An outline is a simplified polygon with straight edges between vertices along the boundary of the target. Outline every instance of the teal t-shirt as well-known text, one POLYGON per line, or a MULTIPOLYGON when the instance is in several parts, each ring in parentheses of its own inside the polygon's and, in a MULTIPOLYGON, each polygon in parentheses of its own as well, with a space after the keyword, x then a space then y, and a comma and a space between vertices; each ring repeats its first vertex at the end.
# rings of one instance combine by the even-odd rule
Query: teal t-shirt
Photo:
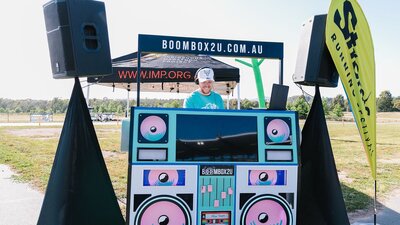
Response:
POLYGON ((197 91, 192 92, 189 97, 185 99, 184 104, 184 108, 188 108, 207 109, 224 109, 224 104, 221 96, 215 92, 211 91, 210 95, 207 96, 203 95, 197 90, 197 91))

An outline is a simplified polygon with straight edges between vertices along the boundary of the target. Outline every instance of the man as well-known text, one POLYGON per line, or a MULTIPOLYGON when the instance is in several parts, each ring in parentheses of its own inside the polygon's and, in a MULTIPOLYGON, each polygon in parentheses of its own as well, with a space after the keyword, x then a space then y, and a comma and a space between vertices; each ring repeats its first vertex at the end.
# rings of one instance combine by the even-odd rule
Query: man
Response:
POLYGON ((214 81, 214 72, 212 68, 207 67, 203 67, 198 69, 196 73, 194 78, 197 85, 198 83, 199 88, 191 93, 184 101, 184 108, 212 109, 224 109, 224 104, 222 99, 220 95, 212 90, 214 81))

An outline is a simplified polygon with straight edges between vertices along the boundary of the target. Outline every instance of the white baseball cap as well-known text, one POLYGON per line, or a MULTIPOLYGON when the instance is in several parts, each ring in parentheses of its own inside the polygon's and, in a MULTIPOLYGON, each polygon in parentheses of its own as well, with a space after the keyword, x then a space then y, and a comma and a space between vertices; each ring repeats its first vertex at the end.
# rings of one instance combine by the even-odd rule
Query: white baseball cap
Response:
POLYGON ((197 78, 200 83, 208 80, 213 81, 214 81, 214 72, 212 68, 207 67, 203 67, 203 68, 198 69, 196 73, 197 78))

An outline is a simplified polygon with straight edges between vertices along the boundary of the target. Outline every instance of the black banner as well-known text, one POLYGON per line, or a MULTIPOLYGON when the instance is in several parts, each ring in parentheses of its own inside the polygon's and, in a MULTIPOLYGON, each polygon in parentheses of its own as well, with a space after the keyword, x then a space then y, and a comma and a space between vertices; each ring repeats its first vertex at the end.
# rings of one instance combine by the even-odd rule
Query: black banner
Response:
POLYGON ((283 43, 277 42, 269 42, 247 41, 233 40, 213 39, 195 38, 183 37, 169 36, 147 35, 139 34, 139 52, 156 52, 169 53, 192 54, 201 54, 217 56, 246 57, 266 58, 279 59, 283 59, 283 43))

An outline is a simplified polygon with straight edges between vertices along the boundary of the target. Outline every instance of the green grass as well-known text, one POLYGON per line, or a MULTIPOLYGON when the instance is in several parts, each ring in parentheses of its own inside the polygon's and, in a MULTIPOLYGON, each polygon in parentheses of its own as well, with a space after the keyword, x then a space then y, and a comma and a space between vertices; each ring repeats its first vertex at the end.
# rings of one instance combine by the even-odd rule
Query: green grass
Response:
MULTIPOLYGON (((349 211, 370 207, 373 202, 374 190, 374 182, 372 178, 371 171, 368 163, 367 156, 362 145, 360 136, 354 123, 337 123, 329 122, 328 127, 331 140, 332 148, 334 152, 335 160, 342 185, 342 189, 346 205, 349 211)), ((400 141, 399 132, 400 124, 380 123, 377 126, 377 185, 378 201, 384 201, 392 190, 396 188, 400 188, 400 152, 398 151, 400 147, 400 141)))
MULTIPOLYGON (((0 163, 10 165, 18 175, 14 178, 22 182, 28 182, 41 191, 45 191, 59 139, 59 132, 41 134, 42 130, 51 129, 55 131, 61 131, 61 126, 56 127, 0 127, 0 163), (20 135, 29 130, 30 135, 20 135)), ((374 186, 365 152, 362 145, 360 136, 354 123, 328 122, 328 125, 332 147, 346 205, 349 212, 370 207, 373 201, 374 191, 374 186)), ((400 151, 399 123, 378 123, 377 127, 378 193, 378 201, 383 201, 391 191, 400 187, 400 151)), ((95 127, 98 138, 112 183, 118 198, 125 201, 126 197, 128 154, 120 152, 120 125, 96 125, 95 127)), ((400 117, 400 113, 394 116, 400 117)), ((121 205, 123 212, 125 207, 121 205)))
POLYGON ((19 175, 16 179, 24 182, 28 181, 36 187, 43 191, 46 185, 53 161, 58 139, 44 140, 37 140, 24 137, 19 137, 8 133, 7 130, 16 129, 23 129, 22 127, 18 128, 0 127, 0 163, 11 165, 19 175))
MULTIPOLYGON (((24 130, 45 129, 57 129, 61 132, 61 127, 0 127, 0 163, 10 165, 19 175, 15 178, 22 182, 28 182, 41 191, 45 191, 53 162, 59 139, 59 134, 50 135, 31 135, 25 136, 12 134, 17 132, 22 134, 24 130)), ((127 153, 123 153, 119 152, 120 133, 120 126, 106 125, 102 126, 96 126, 96 132, 107 166, 111 178, 119 198, 126 198, 127 162, 127 153)))

